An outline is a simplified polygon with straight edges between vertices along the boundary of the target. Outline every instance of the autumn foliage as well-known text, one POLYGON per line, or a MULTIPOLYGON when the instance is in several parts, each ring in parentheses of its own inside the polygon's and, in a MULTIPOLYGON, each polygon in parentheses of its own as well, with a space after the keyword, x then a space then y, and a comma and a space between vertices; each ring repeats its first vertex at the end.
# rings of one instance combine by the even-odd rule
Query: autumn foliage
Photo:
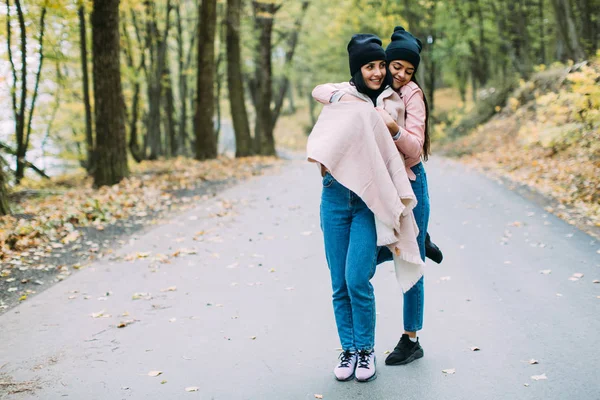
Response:
POLYGON ((530 81, 523 81, 504 107, 486 124, 480 126, 467 136, 445 145, 443 150, 448 154, 458 156, 470 164, 530 186, 543 194, 560 202, 562 210, 551 210, 568 220, 574 217, 587 218, 587 224, 600 228, 600 84, 600 62, 596 60, 568 66, 558 66, 547 69, 542 65, 530 81), (571 208, 573 213, 566 213, 566 207, 571 208))

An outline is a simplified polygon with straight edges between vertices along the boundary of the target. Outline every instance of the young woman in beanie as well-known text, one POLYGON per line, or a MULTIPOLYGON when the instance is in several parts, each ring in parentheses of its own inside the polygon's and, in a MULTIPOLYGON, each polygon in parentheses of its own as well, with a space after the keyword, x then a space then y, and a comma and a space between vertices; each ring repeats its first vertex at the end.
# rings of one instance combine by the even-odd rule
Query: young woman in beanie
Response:
MULTIPOLYGON (((429 198, 426 175, 421 159, 426 161, 429 155, 428 110, 426 99, 415 78, 416 71, 420 62, 421 41, 399 26, 394 29, 391 42, 386 49, 386 58, 393 88, 402 98, 406 110, 402 116, 392 117, 395 111, 385 107, 380 112, 400 153, 404 156, 408 175, 418 203, 413 211, 419 230, 417 240, 422 260, 426 256, 439 263, 442 259, 442 255, 437 246, 430 242, 427 230, 429 215, 429 198)), ((412 288, 404 293, 403 314, 404 332, 394 350, 386 359, 386 365, 400 365, 409 363, 424 356, 416 332, 422 329, 424 304, 424 292, 423 277, 412 288)), ((325 104, 340 101, 358 101, 353 95, 347 91, 348 83, 319 85, 313 91, 313 98, 325 104)), ((379 250, 377 263, 392 260, 392 255, 388 248, 382 246, 379 250)))
MULTIPOLYGON (((343 350, 334 369, 335 378, 343 382, 354 378, 362 383, 376 378, 374 345, 376 316, 374 291, 370 281, 376 271, 377 247, 377 236, 374 215, 361 198, 337 181, 325 167, 321 167, 323 178, 323 187, 320 206, 321 228, 323 232, 326 257, 330 271, 333 291, 333 307, 338 333, 343 350)), ((386 69, 385 53, 381 41, 377 36, 369 34, 357 34, 352 36, 348 46, 352 93, 363 101, 381 105, 386 97, 395 96, 399 104, 403 102, 389 85, 389 76, 386 69)))

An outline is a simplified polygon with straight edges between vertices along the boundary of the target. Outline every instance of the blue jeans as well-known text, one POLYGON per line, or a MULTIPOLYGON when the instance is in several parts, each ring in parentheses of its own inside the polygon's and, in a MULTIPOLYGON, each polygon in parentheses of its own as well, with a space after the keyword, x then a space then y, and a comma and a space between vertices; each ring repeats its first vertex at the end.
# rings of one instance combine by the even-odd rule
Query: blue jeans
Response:
MULTIPOLYGON (((412 188, 417 199, 418 204, 413 210, 414 215, 419 231, 417 240, 422 260, 425 261, 425 237, 427 232, 430 210, 430 206, 426 172, 421 162, 410 169, 416 174, 416 180, 411 182, 412 188)), ((424 281, 422 277, 413 287, 404 294, 403 312, 404 330, 408 332, 416 332, 422 329, 424 309, 424 281)), ((392 260, 392 254, 387 247, 380 247, 377 262, 378 264, 383 262, 392 260)))
POLYGON ((335 318, 342 349, 352 351, 369 350, 374 347, 376 313, 374 291, 370 281, 375 272, 377 252, 375 223, 373 214, 359 197, 334 179, 328 172, 323 178, 323 185, 320 209, 321 228, 323 232, 326 258, 330 270, 333 295, 333 305, 335 318))

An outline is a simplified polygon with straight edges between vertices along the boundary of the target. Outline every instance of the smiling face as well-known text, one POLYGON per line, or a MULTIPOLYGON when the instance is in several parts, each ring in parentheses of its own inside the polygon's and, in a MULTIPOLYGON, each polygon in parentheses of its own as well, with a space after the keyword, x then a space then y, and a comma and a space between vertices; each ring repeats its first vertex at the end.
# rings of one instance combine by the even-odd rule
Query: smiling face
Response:
POLYGON ((363 79, 367 87, 372 90, 378 90, 381 86, 385 80, 386 74, 386 62, 383 60, 376 60, 362 66, 361 71, 363 79))
POLYGON ((393 79, 392 85, 395 90, 399 89, 410 81, 415 71, 413 64, 407 61, 403 60, 394 60, 389 64, 389 69, 393 79))

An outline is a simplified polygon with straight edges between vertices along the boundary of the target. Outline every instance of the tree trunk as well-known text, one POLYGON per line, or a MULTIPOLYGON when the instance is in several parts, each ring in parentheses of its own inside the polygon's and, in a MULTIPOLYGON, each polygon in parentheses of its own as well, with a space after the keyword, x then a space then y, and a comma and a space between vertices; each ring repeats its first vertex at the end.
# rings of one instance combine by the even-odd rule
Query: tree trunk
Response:
POLYGON ((1 155, 0 158, 0 216, 9 215, 11 212, 8 199, 8 188, 7 190, 8 179, 6 173, 6 162, 1 155))
POLYGON ((178 75, 179 106, 180 110, 178 135, 176 140, 177 144, 178 154, 183 154, 186 142, 187 129, 187 97, 188 93, 187 84, 187 75, 184 62, 184 42, 182 21, 181 14, 181 2, 178 2, 176 9, 177 43, 178 65, 178 75))
POLYGON ((175 111, 174 106, 174 96, 172 84, 172 79, 170 69, 166 64, 165 68, 161 82, 162 81, 164 93, 163 97, 164 105, 164 111, 166 116, 165 123, 165 131, 167 136, 168 146, 168 154, 172 157, 176 157, 178 150, 176 135, 177 130, 174 115, 175 111))
POLYGON ((196 159, 201 160, 209 159, 217 157, 217 144, 214 132, 213 118, 214 110, 214 99, 215 57, 215 41, 217 12, 216 9, 216 0, 203 0, 199 10, 198 48, 197 85, 197 101, 195 111, 195 137, 196 159))
POLYGON ((124 107, 125 107, 121 84, 120 65, 119 4, 119 0, 94 0, 92 16, 91 15, 92 29, 93 77, 95 112, 96 136, 94 183, 96 187, 116 184, 129 175, 127 160, 124 107))
MULTIPOLYGON (((128 146, 131 154, 134 159, 138 163, 145 159, 145 152, 140 146, 138 138, 138 129, 140 94, 141 90, 140 75, 146 72, 145 65, 145 53, 143 47, 142 50, 139 64, 136 68, 133 55, 133 49, 127 27, 126 21, 122 22, 122 32, 125 40, 126 48, 125 48, 127 64, 134 76, 132 80, 133 90, 131 112, 131 116, 128 122, 129 128, 129 139, 128 146)), ((143 42, 140 40, 139 31, 134 13, 132 11, 132 20, 139 45, 143 42)))
POLYGON ((148 145, 150 150, 149 159, 155 159, 164 154, 163 142, 161 126, 161 109, 163 90, 162 78, 166 63, 167 49, 167 38, 170 25, 170 13, 172 9, 171 1, 167 0, 164 32, 160 32, 158 26, 158 18, 156 14, 156 9, 153 1, 147 0, 144 2, 147 21, 146 28, 146 46, 150 55, 150 67, 147 81, 148 99, 149 106, 147 132, 148 145))
POLYGON ((544 25, 545 25, 544 18, 544 0, 538 0, 539 23, 540 47, 540 51, 539 62, 542 64, 546 64, 545 32, 544 25))
MULTIPOLYGON (((301 31, 303 18, 306 13, 309 4, 309 0, 304 0, 302 3, 301 12, 297 19, 291 32, 285 59, 284 70, 292 62, 297 44, 300 31, 301 31)), ((289 89, 289 79, 286 74, 284 74, 278 95, 275 101, 275 107, 273 111, 272 122, 272 129, 274 129, 278 118, 279 118, 285 97, 289 89)))
POLYGON ((17 161, 16 174, 16 181, 18 184, 24 175, 26 151, 25 144, 25 114, 27 87, 27 45, 26 28, 21 5, 19 0, 15 0, 20 30, 21 73, 21 88, 19 105, 17 105, 17 96, 16 96, 18 85, 17 71, 13 59, 11 47, 11 34, 12 30, 10 24, 10 0, 7 0, 7 33, 8 55, 11 66, 13 78, 11 94, 15 121, 15 131, 17 144, 16 157, 17 161))
POLYGON ((236 145, 236 157, 243 157, 251 155, 253 152, 248 119, 244 95, 244 87, 242 77, 242 69, 240 38, 240 17, 242 6, 241 0, 228 0, 226 20, 227 28, 226 40, 228 60, 227 61, 227 79, 230 104, 230 108, 235 135, 236 145))
POLYGON ((257 153, 263 155, 276 155, 273 133, 273 116, 271 111, 272 91, 272 62, 271 58, 272 44, 272 33, 275 14, 281 6, 271 1, 264 1, 253 0, 255 20, 255 26, 259 33, 259 38, 255 55, 255 72, 254 83, 257 89, 255 106, 256 110, 255 133, 255 144, 257 153))
POLYGON ((80 3, 78 9, 80 41, 80 52, 83 83, 83 97, 85 112, 86 140, 86 157, 87 159, 85 164, 87 172, 92 174, 93 168, 94 141, 92 127, 92 113, 90 101, 88 65, 87 54, 87 33, 85 11, 83 3, 80 3))
POLYGON ((565 52, 564 57, 558 57, 565 59, 570 59, 574 61, 579 61, 585 58, 585 53, 578 37, 573 17, 572 9, 569 0, 552 0, 557 27, 557 32, 559 40, 565 45, 565 52))

